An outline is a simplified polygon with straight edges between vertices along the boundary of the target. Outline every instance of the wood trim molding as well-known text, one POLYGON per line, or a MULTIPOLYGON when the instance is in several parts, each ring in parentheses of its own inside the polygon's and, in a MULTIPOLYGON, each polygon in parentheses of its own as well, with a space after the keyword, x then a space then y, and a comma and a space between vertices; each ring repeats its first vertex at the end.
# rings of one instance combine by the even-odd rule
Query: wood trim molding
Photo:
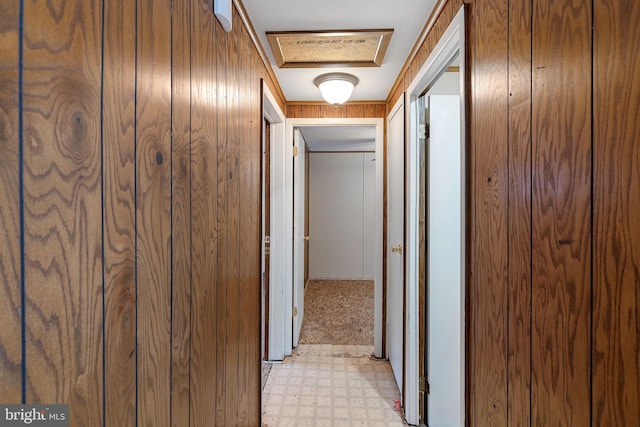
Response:
POLYGON ((274 83, 276 87, 277 95, 281 98, 285 105, 288 103, 284 94, 266 53, 247 14, 246 10, 241 0, 233 0, 233 2, 239 15, 245 26, 249 35, 259 54, 271 79, 274 83))
POLYGON ((394 100, 389 98, 394 95, 398 87, 401 83, 411 64, 425 40, 440 14, 449 0, 438 0, 425 25, 408 56, 403 66, 389 92, 387 96, 386 102, 389 103, 394 100))
MULTIPOLYGON (((324 106, 331 105, 324 101, 292 101, 286 103, 286 107, 292 106, 296 106, 300 105, 305 106, 324 106)), ((385 105, 388 103, 384 100, 367 101, 365 100, 358 100, 354 101, 349 101, 339 105, 341 106, 356 105, 385 105)))

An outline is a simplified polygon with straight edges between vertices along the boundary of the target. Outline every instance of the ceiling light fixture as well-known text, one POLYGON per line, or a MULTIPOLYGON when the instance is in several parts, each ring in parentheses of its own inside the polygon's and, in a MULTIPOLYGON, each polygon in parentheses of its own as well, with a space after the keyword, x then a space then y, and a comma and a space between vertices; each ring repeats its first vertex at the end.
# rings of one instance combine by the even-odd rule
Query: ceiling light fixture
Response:
POLYGON ((356 76, 345 73, 327 73, 316 77, 313 82, 319 89, 324 99, 329 103, 335 106, 339 105, 347 101, 351 95, 354 87, 358 84, 359 80, 356 76))

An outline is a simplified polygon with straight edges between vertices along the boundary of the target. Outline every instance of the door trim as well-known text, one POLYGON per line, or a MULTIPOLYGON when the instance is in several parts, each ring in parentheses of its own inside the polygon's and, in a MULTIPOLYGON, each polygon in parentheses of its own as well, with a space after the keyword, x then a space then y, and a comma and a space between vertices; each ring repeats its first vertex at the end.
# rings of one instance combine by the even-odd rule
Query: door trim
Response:
MULTIPOLYGON (((291 312, 291 304, 285 303, 285 292, 287 281, 291 282, 291 275, 287 274, 286 261, 287 242, 291 242, 291 239, 287 239, 287 229, 291 238, 292 233, 285 225, 286 194, 282 190, 285 186, 286 180, 285 167, 285 116, 267 85, 262 82, 263 97, 263 117, 270 122, 271 145, 270 160, 270 170, 271 188, 264 190, 270 192, 270 230, 271 234, 270 243, 270 274, 268 326, 268 333, 269 339, 267 352, 269 361, 282 360, 287 355, 286 350, 287 323, 291 331, 291 322, 286 322, 286 306, 288 305, 291 312)), ((289 256, 289 268, 292 260, 289 256)))
MULTIPOLYGON (((382 311, 383 297, 382 293, 383 273, 383 211, 384 167, 385 160, 384 147, 384 118, 287 118, 286 122, 285 137, 287 141, 293 141, 294 129, 307 126, 364 125, 373 125, 376 129, 376 204, 375 227, 376 232, 375 241, 375 263, 376 267, 374 283, 374 355, 382 358, 382 336, 383 332, 382 317, 382 311)), ((293 282, 288 286, 292 290, 293 282)))

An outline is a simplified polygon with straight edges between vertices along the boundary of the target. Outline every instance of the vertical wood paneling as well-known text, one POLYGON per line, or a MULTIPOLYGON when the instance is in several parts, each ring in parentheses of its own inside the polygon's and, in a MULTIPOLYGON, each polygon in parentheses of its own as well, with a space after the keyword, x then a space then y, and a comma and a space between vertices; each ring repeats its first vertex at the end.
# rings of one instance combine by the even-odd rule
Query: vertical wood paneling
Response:
MULTIPOLYGON (((261 307, 261 297, 260 293, 262 269, 261 264, 262 243, 261 234, 261 220, 262 216, 261 203, 261 132, 260 117, 262 119, 260 79, 258 75, 251 76, 251 94, 249 111, 251 115, 250 137, 249 144, 251 179, 249 184, 251 189, 251 201, 250 206, 251 218, 250 231, 246 237, 249 243, 249 261, 248 272, 249 276, 247 286, 242 292, 247 295, 247 312, 259 314, 261 307)), ((261 418, 262 408, 262 378, 260 342, 260 334, 253 331, 261 331, 261 320, 259 315, 252 318, 243 314, 242 319, 248 325, 244 338, 247 342, 247 359, 244 366, 247 371, 247 381, 244 386, 249 394, 247 414, 248 423, 259 422, 261 418)), ((253 54, 258 57, 257 53, 253 54)))
MULTIPOLYGON (((71 404, 71 425, 258 425, 260 417, 260 217, 261 213, 260 78, 270 76, 239 14, 234 12, 234 31, 225 34, 213 16, 211 0, 184 2, 141 0, 91 3, 85 0, 41 3, 10 0, 0 4, 0 233, 7 243, 0 248, 0 320, 0 399, 5 403, 21 401, 22 381, 20 193, 20 138, 17 118, 24 116, 24 165, 26 289, 26 401, 71 404), (19 15, 24 4, 24 110, 19 112, 19 15)), ((277 81, 266 83, 278 94, 277 81)))
POLYGON ((227 80, 227 101, 226 110, 235 112, 227 115, 226 160, 227 172, 226 176, 227 198, 226 206, 227 214, 226 240, 228 257, 227 262, 227 299, 226 303, 227 311, 228 338, 225 343, 227 367, 225 371, 227 387, 225 395, 226 414, 227 423, 234 425, 238 423, 238 409, 239 383, 238 379, 239 365, 239 338, 238 333, 240 308, 239 303, 239 232, 238 223, 241 212, 239 202, 240 191, 239 184, 239 135, 238 122, 241 114, 238 103, 238 83, 240 70, 238 66, 239 48, 239 36, 237 30, 229 37, 226 58, 227 80))
POLYGON ((0 402, 6 403, 20 403, 22 392, 22 353, 20 344, 22 335, 21 314, 21 288, 19 174, 19 132, 18 128, 19 104, 19 0, 10 0, 0 3, 0 239, 3 243, 0 248, 0 325, 0 402))
POLYGON ((251 131, 253 130, 251 100, 251 65, 252 61, 251 42, 238 17, 238 24, 234 23, 239 29, 239 85, 239 135, 238 180, 239 184, 240 210, 247 213, 239 216, 239 290, 238 314, 239 319, 238 340, 238 395, 237 399, 238 417, 237 421, 239 425, 248 425, 256 414, 251 412, 251 401, 255 391, 262 388, 254 381, 260 374, 255 372, 255 367, 260 365, 260 360, 254 358, 251 332, 250 334, 252 318, 239 314, 251 309, 252 298, 259 286, 255 281, 258 276, 254 276, 255 270, 252 264, 256 260, 252 250, 256 236, 252 233, 256 213, 259 219, 262 212, 254 212, 255 195, 260 193, 260 182, 253 179, 254 175, 260 176, 260 172, 252 169, 252 160, 261 154, 255 150, 260 148, 259 140, 251 139, 251 131))
MULTIPOLYGON (((261 146, 261 121, 263 117, 261 81, 259 74, 255 73, 256 68, 252 66, 251 82, 250 86, 251 90, 250 108, 251 118, 250 141, 251 145, 252 197, 253 214, 252 227, 251 252, 253 260, 251 264, 252 291, 248 307, 250 313, 259 313, 261 306, 261 297, 259 292, 262 272, 261 264, 262 244, 261 234, 262 204, 261 181, 262 177, 261 168, 262 163, 261 146)), ((260 420, 262 411, 262 376, 260 346, 260 341, 255 339, 256 335, 252 333, 257 327, 260 331, 260 317, 252 319, 246 318, 249 326, 249 333, 246 339, 249 343, 248 354, 251 355, 248 362, 249 375, 253 384, 248 385, 250 394, 249 407, 249 420, 260 420)), ((254 51, 253 57, 259 58, 258 53, 254 51)))
POLYGON ((532 89, 532 158, 533 164, 532 235, 533 273, 532 292, 533 323, 532 331, 532 424, 537 425, 585 426, 590 424, 590 391, 591 225, 591 1, 584 0, 570 3, 548 2, 535 2, 533 10, 532 89))
POLYGON ((229 148, 227 142, 228 135, 227 131, 228 123, 227 113, 228 85, 227 53, 230 48, 228 41, 229 37, 217 22, 215 28, 217 71, 217 110, 217 141, 218 166, 216 183, 217 187, 217 197, 216 201, 217 219, 216 227, 217 243, 217 257, 215 261, 217 265, 216 302, 218 313, 216 317, 217 322, 216 331, 216 355, 217 359, 216 368, 217 373, 216 402, 216 422, 221 425, 225 423, 228 415, 226 411, 226 391, 231 385, 227 384, 228 354, 227 344, 230 340, 228 329, 229 312, 228 301, 228 260, 229 256, 227 244, 228 216, 227 206, 228 200, 228 166, 227 161, 229 148))
POLYGON ((106 425, 136 425, 136 323, 135 262, 135 54, 136 3, 126 1, 111 1, 105 3, 104 14, 103 121, 103 156, 104 208, 104 296, 105 300, 104 327, 106 425))
POLYGON ((594 4, 594 98, 593 103, 594 183, 593 326, 593 420, 592 425, 624 426, 637 424, 640 417, 640 223, 638 219, 640 208, 640 84, 640 3, 632 1, 610 1, 596 0, 594 4))
POLYGON ((98 425, 102 423, 103 361, 102 227, 101 142, 101 10, 88 1, 76 0, 60 4, 24 2, 24 205, 26 277, 26 346, 27 402, 63 402, 70 404, 70 416, 73 425, 98 425))
POLYGON ((207 0, 192 0, 192 79, 191 83, 192 97, 192 196, 192 236, 193 240, 192 287, 192 345, 191 378, 191 425, 197 425, 204 420, 215 420, 217 407, 216 392, 216 380, 225 373, 217 369, 218 357, 216 338, 218 305, 216 294, 218 246, 217 215, 217 171, 220 164, 216 144, 217 121, 216 114, 216 79, 218 64, 216 57, 215 19, 211 12, 211 3, 207 0))
POLYGON ((508 230, 509 242, 508 287, 508 312, 507 355, 508 401, 507 416, 508 426, 524 426, 530 423, 531 330, 531 121, 531 0, 511 0, 509 4, 509 144, 509 191, 508 230))
POLYGON ((172 262, 171 352, 171 425, 177 427, 189 425, 191 398, 190 388, 191 382, 190 372, 191 354, 191 275, 192 261, 191 172, 192 162, 191 151, 191 51, 192 0, 173 2, 172 26, 172 166, 172 262))
POLYGON ((566 2, 515 0, 509 2, 452 0, 448 3, 410 65, 386 100, 393 105, 432 50, 447 22, 463 2, 471 3, 466 24, 472 100, 469 131, 469 219, 469 270, 467 360, 467 419, 474 425, 627 425, 638 422, 640 363, 638 268, 640 262, 633 249, 640 244, 640 228, 633 219, 640 205, 640 163, 637 119, 639 109, 640 7, 625 0, 603 1, 590 1, 566 2), (594 253, 591 257, 592 232, 594 253))
POLYGON ((170 424, 171 319, 171 164, 171 5, 169 1, 138 0, 136 117, 137 123, 136 159, 137 171, 137 287, 138 303, 137 322, 138 346, 138 425, 153 426, 170 424))
POLYGON ((475 226, 473 240, 474 244, 472 265, 473 277, 469 291, 473 308, 471 330, 473 354, 471 402, 472 425, 505 425, 507 405, 507 375, 506 346, 508 229, 507 225, 508 205, 507 143, 508 73, 508 3, 492 0, 474 4, 475 33, 473 51, 473 75, 471 91, 473 95, 471 125, 472 132, 471 145, 475 147, 474 153, 471 189, 474 193, 472 206, 475 226))

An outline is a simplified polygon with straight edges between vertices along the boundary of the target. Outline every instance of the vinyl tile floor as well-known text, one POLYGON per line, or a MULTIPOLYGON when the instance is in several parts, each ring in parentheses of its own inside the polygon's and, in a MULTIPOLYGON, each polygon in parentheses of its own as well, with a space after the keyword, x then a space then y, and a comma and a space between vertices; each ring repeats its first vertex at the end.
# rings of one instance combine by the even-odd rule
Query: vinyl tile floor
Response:
POLYGON ((263 392, 263 427, 293 426, 297 427, 328 426, 335 427, 346 426, 388 427, 404 425, 402 412, 394 409, 399 393, 389 362, 375 359, 372 355, 374 347, 349 345, 302 344, 297 347, 293 355, 280 364, 272 364, 263 392))

